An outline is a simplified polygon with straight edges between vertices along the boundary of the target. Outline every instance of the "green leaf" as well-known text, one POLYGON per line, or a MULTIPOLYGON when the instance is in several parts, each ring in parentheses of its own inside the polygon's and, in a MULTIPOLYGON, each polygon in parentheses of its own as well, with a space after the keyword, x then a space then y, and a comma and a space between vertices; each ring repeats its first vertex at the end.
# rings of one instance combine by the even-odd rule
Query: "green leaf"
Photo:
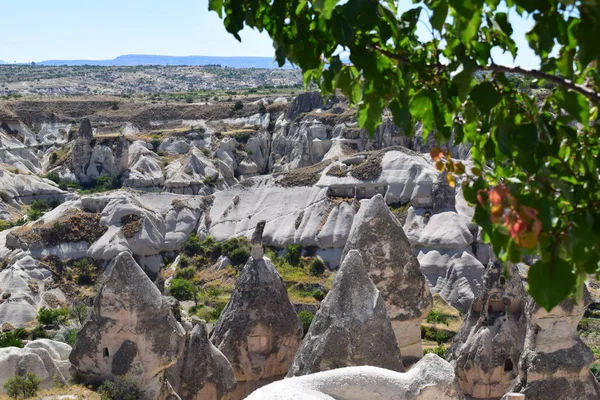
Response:
POLYGON ((501 101, 501 97, 491 82, 484 82, 475 86, 472 90, 470 94, 470 98, 482 113, 487 113, 495 106, 501 101))
POLYGON ((433 28, 439 31, 441 31, 448 14, 448 3, 445 1, 440 1, 433 9, 433 13, 430 19, 430 22, 433 28))
POLYGON ((570 91, 560 90, 555 93, 555 98, 557 99, 558 105, 566 111, 579 122, 587 126, 589 121, 589 106, 588 102, 581 94, 570 91))
POLYGON ((420 90, 412 99, 409 106, 410 112, 413 116, 422 122, 425 134, 430 133, 434 128, 434 121, 433 106, 429 94, 423 90, 420 90))
POLYGON ((210 11, 216 11, 219 16, 219 18, 222 18, 223 2, 223 0, 209 0, 208 5, 209 12, 210 11))
POLYGON ((324 18, 327 20, 331 19, 332 12, 336 5, 337 1, 338 0, 315 0, 313 4, 315 10, 316 10, 322 13, 324 18))
POLYGON ((473 80, 473 75, 476 69, 476 63, 470 59, 466 59, 458 68, 453 75, 452 81, 456 86, 458 90, 459 97, 461 101, 465 101, 469 94, 473 80))
POLYGON ((560 303, 572 293, 575 287, 577 276, 573 272, 571 265, 564 260, 556 257, 553 261, 546 262, 538 261, 530 268, 528 276, 529 282, 528 290, 538 305, 549 311, 560 303))

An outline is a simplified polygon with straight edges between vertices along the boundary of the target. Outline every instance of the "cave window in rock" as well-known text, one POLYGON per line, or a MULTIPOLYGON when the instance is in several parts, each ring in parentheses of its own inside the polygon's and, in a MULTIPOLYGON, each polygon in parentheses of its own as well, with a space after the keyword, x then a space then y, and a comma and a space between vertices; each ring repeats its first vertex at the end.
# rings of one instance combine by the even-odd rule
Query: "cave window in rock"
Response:
POLYGON ((504 276, 501 276, 499 279, 499 284, 502 286, 504 286, 506 282, 506 280, 504 276))
POLYGON ((104 358, 108 358, 109 356, 109 352, 108 348, 104 348, 103 352, 104 358))
POLYGON ((504 366, 504 372, 512 372, 514 368, 514 366, 512 360, 509 358, 508 357, 505 361, 504 366))

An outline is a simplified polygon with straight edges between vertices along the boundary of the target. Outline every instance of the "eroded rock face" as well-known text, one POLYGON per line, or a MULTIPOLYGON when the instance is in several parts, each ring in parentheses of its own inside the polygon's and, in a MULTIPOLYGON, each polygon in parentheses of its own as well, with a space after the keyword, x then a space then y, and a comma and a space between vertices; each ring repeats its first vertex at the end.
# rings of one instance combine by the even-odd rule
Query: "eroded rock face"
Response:
POLYGON ((9 323, 15 327, 22 327, 36 320, 39 308, 44 307, 54 308, 65 303, 66 297, 59 288, 53 288, 52 272, 39 266, 39 262, 28 255, 21 257, 7 268, 0 272, 0 323, 9 323))
POLYGON ((50 388, 58 384, 66 384, 71 377, 68 371, 68 355, 71 347, 65 344, 46 339, 29 342, 24 348, 9 347, 0 349, 0 394, 7 394, 3 384, 12 377, 19 375, 23 376, 28 373, 35 373, 41 380, 41 388, 50 388))
POLYGON ((295 310, 288 297, 284 283, 271 261, 267 258, 257 260, 250 258, 239 276, 229 302, 223 311, 211 334, 211 340, 232 364, 237 382, 237 389, 226 398, 235 400, 244 398, 255 389, 273 381, 284 377, 291 365, 302 336, 302 327, 295 310))
POLYGON ((205 322, 201 320, 194 320, 195 325, 189 336, 184 357, 179 360, 177 364, 169 369, 166 374, 167 380, 176 390, 180 397, 187 400, 216 400, 221 399, 223 395, 230 392, 235 388, 236 382, 233 369, 226 357, 209 341, 207 328, 205 322))
POLYGON ((576 332, 577 326, 591 300, 589 293, 585 287, 583 301, 576 304, 569 298, 548 312, 538 306, 531 297, 526 307, 528 322, 524 349, 519 363, 519 374, 510 391, 524 393, 527 399, 557 399, 590 400, 600 398, 600 385, 590 371, 590 366, 593 361, 593 355, 590 349, 581 341, 576 332))
POLYGON ((79 129, 78 135, 73 147, 71 158, 71 165, 74 173, 80 183, 88 183, 101 176, 119 176, 127 170, 129 163, 129 141, 123 135, 116 138, 108 138, 102 142, 99 138, 94 139, 92 127, 88 118, 82 120, 79 129))
POLYGON ((376 287, 369 277, 362 261, 360 253, 356 250, 352 250, 347 255, 336 277, 332 288, 322 303, 301 346, 287 376, 299 376, 343 367, 369 365, 400 372, 404 371, 399 348, 386 310, 384 301, 376 287))
POLYGON ((342 368, 288 379, 270 384, 251 394, 247 400, 325 400, 329 399, 348 400, 458 400, 464 399, 452 367, 448 362, 433 354, 427 354, 405 374, 380 368, 367 366, 342 368))
POLYGON ((77 374, 85 383, 96 384, 119 375, 126 375, 138 381, 145 399, 155 399, 162 385, 161 381, 167 368, 176 363, 183 353, 185 344, 185 332, 181 325, 176 321, 166 300, 129 253, 123 252, 116 257, 109 274, 94 302, 90 315, 79 332, 69 358, 77 374))
POLYGON ((507 279, 503 274, 503 266, 497 262, 489 265, 483 280, 482 289, 473 303, 465 321, 454 339, 450 352, 449 360, 456 366, 456 373, 464 393, 475 398, 486 399, 498 398, 504 395, 518 374, 518 364, 523 348, 527 323, 524 308, 528 297, 516 267, 511 266, 511 276, 507 279))
POLYGON ((350 234, 342 255, 342 261, 351 250, 359 250, 361 254, 369 276, 378 289, 385 302, 388 314, 405 364, 411 364, 422 357, 421 335, 419 326, 430 310, 433 301, 425 278, 421 272, 419 263, 413 253, 409 242, 400 223, 390 211, 381 194, 368 201, 363 201, 353 223, 350 234))

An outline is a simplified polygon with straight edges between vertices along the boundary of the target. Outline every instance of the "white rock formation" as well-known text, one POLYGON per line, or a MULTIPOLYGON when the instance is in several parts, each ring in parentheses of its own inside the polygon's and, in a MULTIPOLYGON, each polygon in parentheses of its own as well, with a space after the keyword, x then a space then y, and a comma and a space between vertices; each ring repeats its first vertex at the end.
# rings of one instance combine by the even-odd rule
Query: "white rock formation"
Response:
POLYGON ((433 354, 427 354, 405 374, 375 367, 366 366, 341 368, 299 377, 290 378, 270 384, 252 393, 246 400, 399 400, 460 400, 464 399, 452 367, 448 362, 433 354))
POLYGON ((70 378, 68 356, 71 347, 63 343, 56 342, 45 339, 29 342, 24 348, 9 347, 5 348, 0 348, 0 394, 7 394, 3 384, 8 380, 18 375, 24 375, 27 373, 32 373, 38 376, 41 380, 41 388, 47 389, 53 387, 57 384, 66 384, 70 378))
POLYGON ((24 255, 7 268, 0 272, 0 324, 7 322, 16 327, 22 327, 36 320, 38 309, 44 306, 54 308, 57 304, 64 303, 66 299, 63 293, 57 288, 50 289, 53 285, 52 273, 46 269, 39 266, 39 263, 30 256, 24 255))

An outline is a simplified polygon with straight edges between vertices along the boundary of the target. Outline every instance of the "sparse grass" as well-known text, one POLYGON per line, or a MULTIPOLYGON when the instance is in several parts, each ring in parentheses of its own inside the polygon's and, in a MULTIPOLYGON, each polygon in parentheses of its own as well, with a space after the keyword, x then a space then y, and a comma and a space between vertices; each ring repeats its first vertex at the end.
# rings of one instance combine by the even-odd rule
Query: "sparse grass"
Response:
MULTIPOLYGON (((77 399, 86 400, 101 400, 101 395, 81 385, 71 385, 63 387, 55 387, 48 389, 40 390, 36 396, 29 399, 38 399, 46 397, 54 398, 56 396, 63 395, 67 395, 76 396, 77 399)), ((0 400, 10 400, 10 398, 6 395, 0 394, 0 400)))

